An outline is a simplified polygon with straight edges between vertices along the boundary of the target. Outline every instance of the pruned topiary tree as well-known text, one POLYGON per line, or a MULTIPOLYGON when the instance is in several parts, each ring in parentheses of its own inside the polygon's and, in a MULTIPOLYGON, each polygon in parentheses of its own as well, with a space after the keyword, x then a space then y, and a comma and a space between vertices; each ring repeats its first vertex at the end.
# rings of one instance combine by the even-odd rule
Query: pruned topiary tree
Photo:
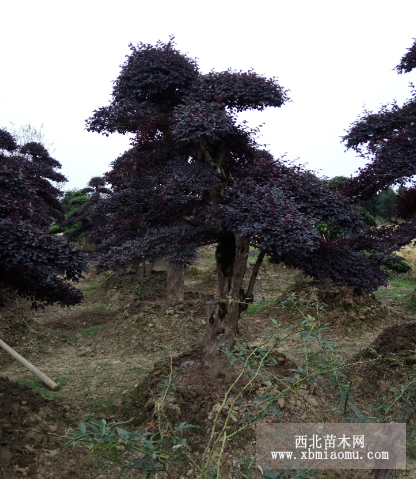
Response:
POLYGON ((215 243, 218 280, 218 305, 208 324, 204 360, 209 374, 218 375, 224 368, 221 349, 232 348, 240 313, 252 299, 257 270, 266 254, 275 262, 283 262, 317 278, 331 278, 354 287, 357 292, 374 289, 386 283, 386 274, 380 266, 379 258, 366 255, 355 238, 368 238, 362 216, 339 192, 330 188, 311 172, 274 158, 255 143, 255 131, 237 121, 236 113, 251 109, 262 110, 267 107, 280 107, 288 101, 288 95, 275 78, 266 78, 252 71, 242 72, 232 71, 202 73, 194 60, 178 52, 172 40, 165 44, 131 46, 131 52, 114 84, 111 103, 96 111, 87 122, 87 129, 108 135, 115 132, 134 134, 132 148, 115 160, 105 177, 114 193, 96 206, 105 221, 95 225, 91 233, 99 245, 98 271, 115 266, 122 274, 130 262, 140 263, 163 258, 187 265, 195 259, 198 247, 215 243), (250 245, 261 250, 246 292, 242 287, 250 245), (323 222, 335 231, 335 240, 326 242, 318 230, 323 222))
MULTIPOLYGON (((361 117, 353 123, 343 139, 347 148, 356 151, 368 164, 359 170, 358 175, 350 179, 345 185, 341 192, 355 204, 373 199, 381 192, 387 192, 392 185, 403 185, 399 188, 393 217, 401 220, 393 226, 383 226, 374 231, 366 239, 360 238, 361 246, 373 255, 377 254, 380 258, 385 256, 384 262, 388 264, 391 260, 388 255, 408 244, 416 238, 416 186, 415 182, 416 168, 416 90, 411 83, 412 92, 411 97, 401 107, 395 101, 391 104, 382 106, 378 112, 365 111, 361 117)), ((403 57, 396 69, 398 73, 407 73, 416 67, 416 39, 414 44, 403 57)))
POLYGON ((0 304, 7 300, 4 291, 5 286, 12 288, 25 297, 32 299, 34 306, 39 302, 46 304, 58 302, 64 306, 79 303, 82 298, 82 293, 67 282, 78 281, 85 266, 84 255, 73 246, 48 234, 48 229, 53 219, 63 217, 63 208, 58 198, 62 194, 50 181, 59 182, 67 181, 65 177, 56 170, 61 167, 60 163, 51 157, 44 146, 35 142, 31 142, 19 147, 12 135, 5 130, 0 130, 0 285, 4 288, 0 289, 0 304))

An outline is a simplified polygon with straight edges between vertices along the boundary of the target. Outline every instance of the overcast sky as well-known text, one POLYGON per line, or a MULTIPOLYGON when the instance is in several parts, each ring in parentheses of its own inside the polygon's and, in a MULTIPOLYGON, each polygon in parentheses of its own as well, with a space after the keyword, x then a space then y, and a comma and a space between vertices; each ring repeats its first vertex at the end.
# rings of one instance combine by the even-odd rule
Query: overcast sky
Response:
POLYGON ((128 43, 167 41, 170 34, 175 35, 177 48, 192 57, 198 57, 201 71, 251 68, 267 76, 277 76, 281 85, 289 89, 292 102, 280 108, 244 114, 251 127, 264 123, 261 140, 275 156, 286 154, 327 176, 352 175, 363 162, 351 152, 345 153, 339 138, 365 107, 372 110, 396 98, 400 103, 410 96, 408 82, 416 82, 416 71, 400 76, 393 70, 416 36, 416 0, 300 0, 294 1, 284 0, 211 0, 202 2, 183 0, 136 1, 122 0, 115 2, 89 0, 65 2, 36 0, 2 3, 1 13, 0 44, 1 57, 0 126, 31 124, 38 128, 43 122, 46 139, 54 144, 54 157, 63 164, 62 171, 69 181, 64 188, 83 187, 92 176, 100 175, 109 170, 109 163, 129 147, 128 138, 115 134, 108 138, 85 130, 85 121, 94 110, 109 103, 112 85, 129 50, 128 43))

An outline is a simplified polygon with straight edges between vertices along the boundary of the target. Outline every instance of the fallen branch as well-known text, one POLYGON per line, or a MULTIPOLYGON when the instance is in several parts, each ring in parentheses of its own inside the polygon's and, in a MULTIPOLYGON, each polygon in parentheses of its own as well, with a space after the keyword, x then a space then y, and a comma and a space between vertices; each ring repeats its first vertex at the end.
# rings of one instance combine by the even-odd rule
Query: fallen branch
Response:
POLYGON ((36 376, 52 390, 55 391, 59 389, 59 385, 57 384, 48 377, 33 365, 0 339, 0 346, 14 358, 18 361, 23 365, 36 376))

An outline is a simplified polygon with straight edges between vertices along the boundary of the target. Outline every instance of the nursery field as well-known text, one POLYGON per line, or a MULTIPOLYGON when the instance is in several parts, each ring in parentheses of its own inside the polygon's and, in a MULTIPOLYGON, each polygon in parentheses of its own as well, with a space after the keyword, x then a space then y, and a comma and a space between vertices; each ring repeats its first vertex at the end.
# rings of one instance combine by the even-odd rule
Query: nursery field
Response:
MULTIPOLYGON (((162 262, 156 265, 150 278, 140 280, 134 273, 118 277, 111 273, 89 275, 78 284, 86 297, 80 305, 64 309, 57 307, 34 310, 20 298, 13 299, 1 312, 0 323, 6 342, 60 385, 60 391, 52 392, 4 352, 0 350, 0 478, 102 479, 123 477, 119 467, 106 468, 103 461, 82 448, 62 447, 71 439, 65 432, 91 420, 130 421, 122 426, 128 431, 156 432, 162 408, 171 425, 177 426, 184 422, 196 426, 179 432, 187 441, 186 450, 192 461, 183 456, 169 466, 170 477, 198 477, 198 469, 207 460, 206 449, 209 438, 224 427, 232 437, 225 445, 212 448, 211 462, 217 467, 221 478, 244 478, 249 454, 255 454, 254 422, 239 432, 253 400, 274 394, 273 411, 268 411, 258 422, 343 422, 350 401, 366 418, 382 411, 391 418, 408 417, 408 425, 414 424, 414 390, 411 385, 399 399, 400 385, 408 385, 416 376, 416 320, 415 271, 391 278, 389 286, 369 295, 354 297, 350 289, 328 282, 313 282, 297 270, 264 262, 257 279, 254 303, 242 314, 237 339, 240 354, 232 356, 235 360, 225 376, 211 381, 201 377, 201 353, 206 329, 207 301, 215 299, 216 275, 214 247, 201 248, 198 261, 185 271, 185 302, 175 306, 166 305, 166 265, 162 262), (242 365, 236 360, 258 347, 263 337, 263 347, 275 359, 274 366, 266 365, 249 385, 244 375, 238 380, 242 365), (297 369, 312 374, 320 368, 324 359, 340 366, 340 374, 287 389, 289 376, 297 369), (280 343, 276 345, 270 340, 278 334, 280 343), (156 395, 168 387, 167 395, 156 395), (309 333, 309 345, 303 333, 309 333)), ((398 472, 398 477, 416 478, 416 442, 408 440, 407 470, 398 472)), ((322 476, 328 478, 370 478, 370 471, 323 471, 322 476)), ((416 267, 416 251, 409 246, 401 252, 409 263, 416 267)), ((145 477, 141 471, 134 470, 125 477, 145 477)), ((160 472, 158 478, 169 477, 167 472, 160 472)))

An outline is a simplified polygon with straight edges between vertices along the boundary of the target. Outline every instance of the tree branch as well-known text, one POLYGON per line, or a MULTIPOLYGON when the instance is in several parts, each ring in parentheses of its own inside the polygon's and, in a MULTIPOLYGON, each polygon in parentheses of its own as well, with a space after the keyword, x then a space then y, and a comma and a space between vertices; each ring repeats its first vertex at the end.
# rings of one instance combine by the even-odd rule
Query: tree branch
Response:
POLYGON ((247 303, 252 302, 254 297, 253 294, 254 287, 257 276, 261 265, 265 256, 266 252, 264 250, 260 251, 260 252, 255 264, 251 275, 249 284, 247 290, 244 295, 245 297, 241 299, 245 302, 240 304, 240 312, 245 311, 248 307, 247 303))

